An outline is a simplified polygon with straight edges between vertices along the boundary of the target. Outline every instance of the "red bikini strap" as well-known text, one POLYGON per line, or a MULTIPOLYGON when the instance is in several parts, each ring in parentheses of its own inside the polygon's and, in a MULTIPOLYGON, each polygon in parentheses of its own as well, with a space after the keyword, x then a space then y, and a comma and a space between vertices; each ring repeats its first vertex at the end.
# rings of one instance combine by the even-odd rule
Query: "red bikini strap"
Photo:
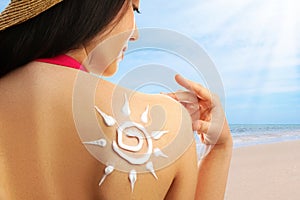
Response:
POLYGON ((67 55, 61 55, 51 58, 44 58, 38 59, 35 61, 46 63, 57 65, 68 67, 81 70, 83 71, 87 71, 84 68, 78 61, 71 57, 67 55))

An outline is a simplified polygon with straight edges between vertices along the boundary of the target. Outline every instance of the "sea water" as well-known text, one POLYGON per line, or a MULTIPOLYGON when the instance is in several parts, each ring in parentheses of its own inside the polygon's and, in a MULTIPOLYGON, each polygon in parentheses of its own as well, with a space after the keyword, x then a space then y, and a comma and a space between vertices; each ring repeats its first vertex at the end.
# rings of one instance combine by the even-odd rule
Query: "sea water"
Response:
POLYGON ((235 148, 238 147, 260 144, 274 143, 279 142, 295 140, 300 140, 300 124, 231 124, 230 127, 233 138, 234 146, 235 148))
MULTIPOLYGON (((264 144, 281 142, 288 141, 296 140, 300 140, 300 124, 230 124, 230 128, 233 139, 234 148, 235 148, 260 144, 264 144)), ((200 158, 206 153, 205 147, 200 140, 197 134, 195 133, 196 144, 197 148, 198 158, 200 158)))

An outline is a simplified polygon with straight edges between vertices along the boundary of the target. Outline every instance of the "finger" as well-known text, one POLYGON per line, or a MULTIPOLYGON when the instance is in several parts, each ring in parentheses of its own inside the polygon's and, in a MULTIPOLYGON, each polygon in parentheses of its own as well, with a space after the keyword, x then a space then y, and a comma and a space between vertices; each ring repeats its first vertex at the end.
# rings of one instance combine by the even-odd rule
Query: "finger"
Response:
POLYGON ((178 84, 191 91, 193 90, 191 86, 187 81, 187 79, 186 79, 180 75, 178 73, 175 77, 175 79, 178 84))
POLYGON ((176 95, 174 94, 176 93, 165 93, 161 92, 160 94, 169 96, 170 97, 176 100, 177 102, 178 100, 178 99, 176 95))
POLYGON ((210 125, 210 123, 205 121, 199 120, 195 120, 197 121, 193 121, 192 126, 194 131, 197 131, 199 133, 207 133, 210 125))
POLYGON ((198 109, 196 112, 190 113, 192 120, 192 121, 201 120, 202 120, 200 117, 200 112, 198 109))
POLYGON ((204 100, 205 99, 211 99, 211 95, 208 89, 199 84, 184 78, 180 75, 178 73, 175 77, 176 82, 180 85, 187 89, 196 93, 199 98, 204 100))
POLYGON ((201 114, 199 119, 205 121, 210 121, 212 117, 212 114, 211 109, 205 109, 207 110, 201 109, 201 106, 200 108, 201 114))
POLYGON ((199 99, 198 99, 197 95, 193 92, 187 91, 176 91, 175 94, 177 98, 178 98, 180 102, 192 104, 198 104, 199 99))
POLYGON ((199 106, 196 104, 186 104, 182 103, 183 106, 187 109, 191 116, 192 115, 196 113, 198 113, 199 114, 197 119, 200 119, 200 115, 199 112, 200 114, 199 110, 199 106))

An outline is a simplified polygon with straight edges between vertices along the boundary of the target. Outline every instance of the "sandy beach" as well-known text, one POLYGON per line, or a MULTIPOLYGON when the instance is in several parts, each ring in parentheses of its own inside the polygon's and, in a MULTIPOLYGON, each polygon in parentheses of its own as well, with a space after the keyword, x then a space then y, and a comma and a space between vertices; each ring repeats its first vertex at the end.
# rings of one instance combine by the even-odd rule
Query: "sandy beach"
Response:
POLYGON ((266 144, 244 147, 237 148, 233 150, 233 154, 225 198, 227 200, 300 200, 300 140, 296 141, 285 142, 270 144, 266 144))

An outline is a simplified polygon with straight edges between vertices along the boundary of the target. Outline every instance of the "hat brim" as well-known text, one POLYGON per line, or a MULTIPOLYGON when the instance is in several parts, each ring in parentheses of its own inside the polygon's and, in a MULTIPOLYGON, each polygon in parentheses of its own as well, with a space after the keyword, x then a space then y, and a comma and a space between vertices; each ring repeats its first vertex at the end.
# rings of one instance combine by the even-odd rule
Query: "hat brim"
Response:
POLYGON ((36 16, 52 7, 57 4, 63 1, 64 0, 15 0, 10 3, 1 14, 0 17, 0 31, 4 30, 12 26, 19 24, 28 20, 36 16))

